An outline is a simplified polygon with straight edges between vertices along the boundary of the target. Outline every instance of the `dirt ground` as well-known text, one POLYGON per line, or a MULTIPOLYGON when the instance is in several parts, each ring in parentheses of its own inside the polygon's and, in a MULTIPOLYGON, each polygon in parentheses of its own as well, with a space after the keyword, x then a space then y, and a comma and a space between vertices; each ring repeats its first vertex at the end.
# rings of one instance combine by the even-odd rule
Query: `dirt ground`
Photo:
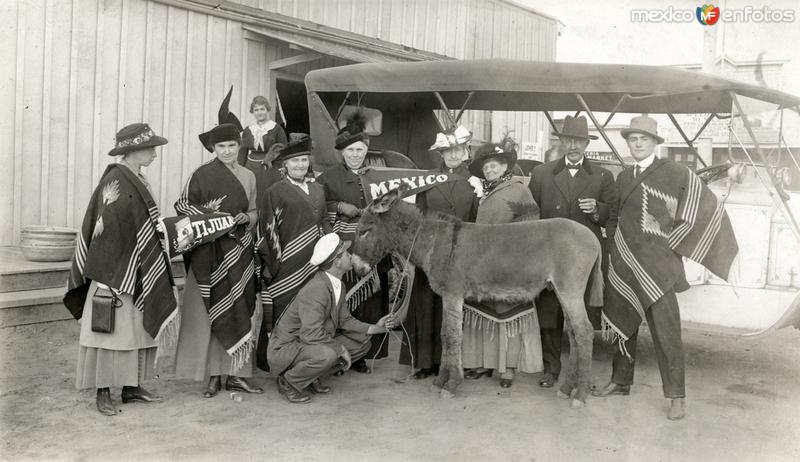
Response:
MULTIPOLYGON (((349 374, 328 380, 334 391, 306 405, 290 405, 278 394, 273 377, 258 371, 254 380, 265 387, 265 395, 249 395, 239 404, 223 393, 212 399, 201 398, 202 384, 173 379, 167 374, 144 385, 167 399, 161 404, 120 404, 118 390, 111 391, 122 414, 104 418, 94 409, 94 392, 74 391, 78 328, 76 322, 63 322, 0 329, 0 432, 2 460, 212 460, 347 461, 464 460, 539 461, 612 460, 617 461, 734 460, 784 461, 800 459, 800 332, 786 329, 760 341, 693 330, 684 330, 687 359, 687 419, 673 423, 665 418, 666 405, 649 335, 642 335, 635 387, 629 397, 589 398, 585 410, 572 410, 551 391, 537 387, 538 375, 519 375, 511 389, 500 389, 496 378, 464 382, 455 399, 441 400, 428 381, 408 379, 409 368, 397 365, 398 342, 393 341, 391 358, 376 362, 374 375, 349 374)), ((599 386, 609 378, 612 347, 597 340, 593 376, 599 386)))

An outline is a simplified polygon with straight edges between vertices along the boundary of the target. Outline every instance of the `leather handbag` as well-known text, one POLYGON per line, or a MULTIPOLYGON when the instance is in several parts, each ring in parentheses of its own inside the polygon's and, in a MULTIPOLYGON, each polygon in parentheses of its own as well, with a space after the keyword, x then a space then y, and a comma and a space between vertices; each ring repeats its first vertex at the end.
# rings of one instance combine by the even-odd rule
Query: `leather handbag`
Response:
POLYGON ((111 288, 98 286, 92 298, 92 310, 91 331, 98 333, 113 333, 115 324, 115 310, 122 306, 122 301, 111 288))

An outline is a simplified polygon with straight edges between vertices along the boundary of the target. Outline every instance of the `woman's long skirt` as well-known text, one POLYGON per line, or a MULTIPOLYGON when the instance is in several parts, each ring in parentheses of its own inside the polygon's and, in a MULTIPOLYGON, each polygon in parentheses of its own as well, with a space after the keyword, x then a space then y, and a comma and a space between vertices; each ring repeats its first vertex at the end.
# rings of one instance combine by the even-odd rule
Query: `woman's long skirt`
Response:
POLYGON ((464 368, 473 368, 482 367, 494 369, 501 373, 505 372, 507 368, 513 368, 519 372, 534 373, 543 371, 541 340, 539 324, 534 311, 526 331, 511 337, 507 335, 505 323, 494 323, 493 328, 486 328, 487 323, 480 323, 475 326, 465 323, 462 350, 462 360, 464 368))
POLYGON ((441 342, 442 312, 442 299, 431 288, 427 277, 423 271, 416 269, 410 303, 404 325, 407 336, 404 331, 404 341, 401 348, 399 362, 405 365, 412 365, 412 355, 414 369, 428 369, 440 364, 442 351, 441 342))
POLYGON ((116 308, 114 332, 110 333, 97 333, 91 331, 92 307, 92 298, 97 288, 97 282, 91 283, 80 322, 81 326, 76 374, 76 389, 136 386, 141 382, 155 376, 156 343, 144 329, 142 321, 142 314, 135 306, 130 294, 121 294, 122 307, 116 308))
POLYGON ((181 317, 181 325, 175 357, 175 371, 176 377, 201 381, 207 380, 210 376, 229 375, 248 378, 252 376, 253 362, 253 353, 245 365, 236 371, 232 370, 232 358, 211 332, 211 324, 194 275, 190 268, 187 272, 181 317))

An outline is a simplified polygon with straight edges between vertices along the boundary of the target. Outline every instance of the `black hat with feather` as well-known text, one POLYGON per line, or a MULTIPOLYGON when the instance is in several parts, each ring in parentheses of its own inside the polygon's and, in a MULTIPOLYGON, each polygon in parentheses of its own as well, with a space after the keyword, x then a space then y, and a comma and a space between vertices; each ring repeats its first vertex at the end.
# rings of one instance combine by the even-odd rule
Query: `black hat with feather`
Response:
MULTIPOLYGON (((218 112, 218 125, 231 125, 228 128, 229 132, 233 127, 237 130, 239 134, 244 130, 241 123, 237 116, 229 110, 229 104, 232 96, 233 86, 232 86, 222 102, 218 112)), ((213 152, 213 147, 214 143, 211 138, 212 129, 199 135, 198 136, 203 145, 209 152, 213 152)))
POLYGON ((335 143, 335 149, 341 150, 356 142, 361 141, 368 145, 369 137, 365 131, 366 129, 367 118, 362 110, 356 111, 348 118, 344 127, 340 129, 336 136, 335 143))
POLYGON ((517 142, 507 133, 499 143, 485 143, 475 150, 474 157, 468 168, 471 174, 482 179, 485 179, 483 168, 484 163, 492 159, 500 161, 508 165, 507 171, 511 171, 515 166, 517 159, 517 142))

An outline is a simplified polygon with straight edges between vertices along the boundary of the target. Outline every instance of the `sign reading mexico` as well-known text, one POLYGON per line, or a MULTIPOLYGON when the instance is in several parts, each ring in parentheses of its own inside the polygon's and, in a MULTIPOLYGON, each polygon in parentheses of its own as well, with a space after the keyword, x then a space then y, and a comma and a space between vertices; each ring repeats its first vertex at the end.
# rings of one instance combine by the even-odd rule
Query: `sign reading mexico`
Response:
POLYGON ((409 189, 403 196, 408 197, 420 193, 437 185, 458 180, 461 176, 436 170, 432 171, 422 170, 379 167, 368 167, 360 177, 364 191, 368 193, 367 200, 373 200, 392 189, 396 189, 405 184, 409 189))
POLYGON ((236 225, 233 217, 225 213, 211 213, 177 217, 166 217, 159 220, 159 225, 168 245, 168 251, 170 255, 180 254, 200 245, 213 241, 232 230, 236 225))

